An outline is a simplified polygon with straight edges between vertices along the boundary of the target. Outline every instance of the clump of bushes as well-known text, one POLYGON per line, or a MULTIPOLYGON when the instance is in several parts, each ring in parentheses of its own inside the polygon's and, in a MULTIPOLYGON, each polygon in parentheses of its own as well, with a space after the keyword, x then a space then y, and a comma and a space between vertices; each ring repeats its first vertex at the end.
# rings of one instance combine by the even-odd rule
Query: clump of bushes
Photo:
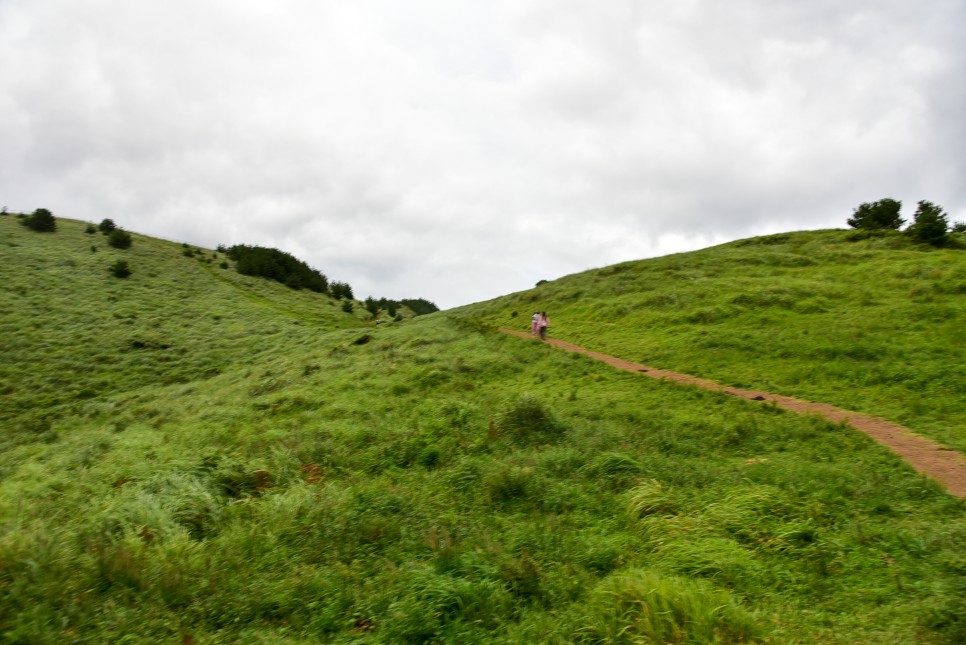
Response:
MULTIPOLYGON (((951 228, 946 214, 940 206, 928 201, 920 200, 912 223, 903 232, 916 242, 928 244, 939 247, 944 246, 949 240, 949 232, 957 232, 961 229, 966 230, 966 224, 956 222, 951 228)), ((847 220, 849 226, 867 234, 876 234, 899 230, 905 222, 900 216, 901 202, 890 198, 862 204, 854 210, 852 217, 847 220)), ((856 240, 864 238, 856 236, 856 240)))
POLYGON ((32 230, 39 232, 56 232, 56 219, 48 209, 44 208, 40 208, 35 210, 32 214, 21 219, 21 224, 32 230))
POLYGON ((375 317, 381 311, 385 311, 389 317, 397 320, 398 310, 401 307, 408 307, 416 316, 435 312, 440 310, 434 303, 424 299, 403 299, 398 301, 385 298, 376 299, 370 296, 364 301, 366 309, 375 317))
POLYGON ((235 245, 229 248, 219 247, 228 257, 236 262, 236 269, 240 274, 271 279, 294 289, 307 289, 315 292, 326 293, 328 289, 327 278, 320 272, 310 267, 290 254, 273 248, 243 245, 235 245))
POLYGON ((125 231, 119 228, 114 228, 108 235, 108 241, 109 245, 115 248, 122 249, 130 248, 132 241, 131 235, 125 231))
POLYGON ((350 300, 354 298, 353 292, 349 284, 341 282, 332 282, 329 287, 329 292, 332 297, 338 300, 346 299, 350 300))
POLYGON ((901 201, 886 198, 875 202, 860 204, 854 211, 852 217, 847 220, 849 226, 856 229, 879 230, 898 230, 905 221, 900 217, 901 201))

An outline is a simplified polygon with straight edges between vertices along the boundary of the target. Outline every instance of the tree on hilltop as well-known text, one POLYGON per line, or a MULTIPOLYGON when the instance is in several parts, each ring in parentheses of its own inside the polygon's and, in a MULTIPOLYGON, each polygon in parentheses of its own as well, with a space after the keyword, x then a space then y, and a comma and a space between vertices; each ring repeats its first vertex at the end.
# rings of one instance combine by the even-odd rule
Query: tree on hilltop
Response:
POLYGON ((862 204, 854 210, 852 217, 847 220, 848 225, 856 229, 889 230, 898 230, 905 221, 900 217, 901 202, 890 198, 886 198, 875 202, 862 204))
POLYGON ((949 224, 946 214, 942 208, 928 201, 918 201, 918 207, 912 224, 904 231, 919 242, 927 243, 936 246, 943 246, 948 238, 949 224))
POLYGON ((21 224, 35 231, 42 232, 56 232, 56 220, 52 213, 47 208, 38 208, 30 215, 21 220, 21 224))

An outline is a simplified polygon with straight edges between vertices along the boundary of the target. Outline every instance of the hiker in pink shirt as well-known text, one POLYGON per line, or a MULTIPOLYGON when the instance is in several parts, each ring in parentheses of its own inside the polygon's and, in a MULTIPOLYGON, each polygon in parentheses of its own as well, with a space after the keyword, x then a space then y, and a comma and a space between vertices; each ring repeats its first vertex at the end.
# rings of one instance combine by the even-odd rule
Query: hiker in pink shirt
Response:
POLYGON ((547 329, 550 323, 549 319, 545 311, 541 311, 537 325, 539 329, 539 335, 541 340, 547 340, 547 329))

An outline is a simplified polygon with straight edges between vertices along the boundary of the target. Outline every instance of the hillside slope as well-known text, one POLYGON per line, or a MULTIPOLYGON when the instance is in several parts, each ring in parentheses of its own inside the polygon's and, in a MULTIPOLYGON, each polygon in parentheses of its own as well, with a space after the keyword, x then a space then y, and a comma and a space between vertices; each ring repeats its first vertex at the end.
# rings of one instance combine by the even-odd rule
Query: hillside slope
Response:
POLYGON ((3 312, 5 415, 0 424, 0 639, 12 643, 113 642, 281 643, 329 642, 550 643, 556 642, 831 643, 957 643, 966 638, 966 504, 949 496, 884 449, 849 428, 728 397, 616 371, 595 361, 492 332, 477 323, 493 303, 425 316, 386 328, 367 327, 318 297, 243 277, 181 254, 179 246, 138 236, 129 252, 110 251, 69 223, 53 234, 27 232, 0 217, 4 299, 18 305, 3 312), (135 273, 126 282, 109 276, 105 268, 125 252, 135 273))
POLYGON ((60 218, 57 233, 37 233, 20 226, 15 216, 0 217, 0 289, 5 305, 0 313, 0 336, 3 340, 4 361, 0 365, 0 421, 29 415, 42 426, 64 406, 91 398, 107 396, 151 384, 185 383, 207 378, 239 365, 251 364, 291 344, 297 344, 318 330, 361 327, 364 321, 346 313, 330 298, 307 291, 293 291, 270 281, 243 276, 220 264, 228 261, 220 254, 135 234, 131 248, 122 251, 108 246, 105 235, 85 233, 86 223, 60 218), (107 269, 119 259, 127 260, 133 274, 124 280, 114 277, 107 269))
POLYGON ((899 233, 875 235, 843 231, 820 231, 783 234, 743 240, 699 251, 612 266, 564 277, 530 290, 453 311, 488 325, 527 328, 533 308, 549 310, 553 336, 629 360, 712 379, 736 387, 762 390, 822 402, 887 418, 966 453, 966 250, 915 246, 899 233))

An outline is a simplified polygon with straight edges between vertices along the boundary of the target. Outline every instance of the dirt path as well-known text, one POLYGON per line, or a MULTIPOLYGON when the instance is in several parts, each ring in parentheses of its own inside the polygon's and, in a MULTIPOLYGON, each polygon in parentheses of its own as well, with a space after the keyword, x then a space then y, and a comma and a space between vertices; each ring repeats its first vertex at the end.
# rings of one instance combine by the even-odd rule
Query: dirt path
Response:
MULTIPOLYGON (((878 418, 820 403, 816 403, 760 391, 745 390, 725 386, 713 381, 675 372, 657 369, 597 352, 557 339, 547 339, 547 343, 554 347, 583 354, 607 363, 616 368, 643 374, 652 378, 676 381, 756 401, 763 401, 797 413, 818 415, 835 423, 844 422, 867 434, 896 453, 920 473, 937 481, 953 495, 966 499, 966 457, 952 449, 915 434, 905 427, 878 418)), ((501 332, 531 340, 530 333, 500 328, 501 332)))

